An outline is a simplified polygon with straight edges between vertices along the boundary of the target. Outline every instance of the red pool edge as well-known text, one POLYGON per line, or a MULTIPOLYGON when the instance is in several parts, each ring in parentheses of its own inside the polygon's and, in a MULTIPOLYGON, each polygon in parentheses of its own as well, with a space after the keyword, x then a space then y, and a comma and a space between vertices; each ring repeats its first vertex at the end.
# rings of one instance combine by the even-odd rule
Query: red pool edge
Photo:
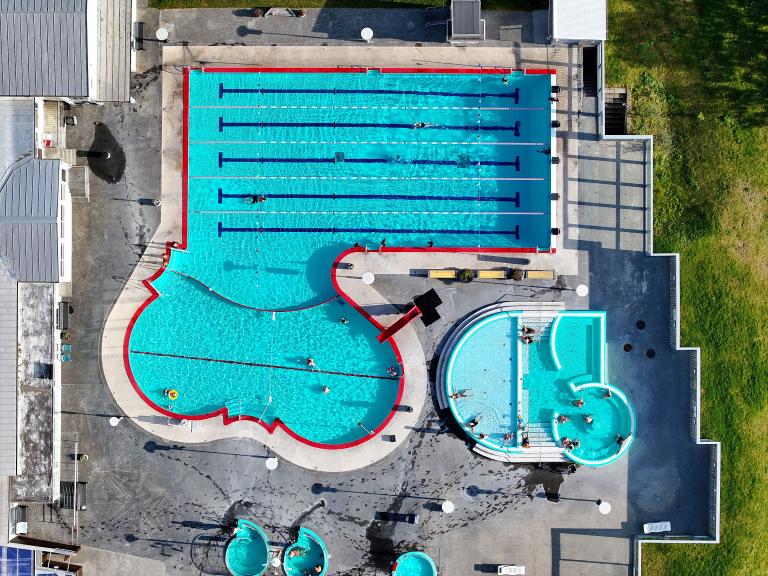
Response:
MULTIPOLYGON (((126 373, 135 391, 150 408, 170 418, 189 420, 203 420, 221 416, 225 426, 240 421, 249 421, 259 424, 271 435, 279 427, 295 440, 311 447, 330 450, 340 450, 360 445, 379 435, 391 421, 398 410, 404 392, 405 374, 401 354, 393 338, 387 340, 392 349, 401 368, 397 394, 392 408, 383 422, 368 435, 354 441, 340 444, 326 444, 313 441, 301 436, 277 418, 271 424, 251 415, 231 417, 226 407, 201 415, 187 415, 175 413, 156 404, 140 388, 131 370, 129 345, 131 333, 140 315, 160 295, 151 284, 160 277, 166 268, 162 265, 153 275, 141 282, 151 294, 135 311, 128 324, 123 341, 123 359, 126 373)), ((362 73, 374 70, 386 73, 508 74, 518 70, 528 74, 556 74, 555 69, 465 68, 363 68, 358 67, 336 68, 272 68, 252 67, 248 68, 203 68, 204 71, 221 73, 228 72, 290 72, 307 73, 314 72, 337 73, 341 72, 362 73)), ((181 243, 167 241, 162 262, 170 262, 173 248, 186 249, 188 240, 188 151, 189 71, 200 67, 184 67, 183 72, 182 157, 182 204, 181 243)), ((555 248, 541 252, 537 248, 427 247, 388 247, 379 250, 383 252, 432 252, 455 253, 461 252, 506 253, 555 253, 555 248)), ((352 307, 381 331, 384 327, 339 287, 336 275, 339 263, 350 253, 364 251, 364 248, 351 248, 342 252, 335 260, 331 268, 331 281, 335 291, 352 307)))

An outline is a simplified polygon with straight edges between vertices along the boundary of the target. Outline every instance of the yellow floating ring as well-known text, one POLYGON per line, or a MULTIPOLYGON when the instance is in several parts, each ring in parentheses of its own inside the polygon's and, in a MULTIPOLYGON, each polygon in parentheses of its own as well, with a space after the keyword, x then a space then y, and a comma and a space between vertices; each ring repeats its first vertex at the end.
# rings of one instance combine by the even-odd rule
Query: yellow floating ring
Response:
POLYGON ((168 391, 168 398, 171 400, 177 400, 179 396, 178 390, 172 389, 168 391))

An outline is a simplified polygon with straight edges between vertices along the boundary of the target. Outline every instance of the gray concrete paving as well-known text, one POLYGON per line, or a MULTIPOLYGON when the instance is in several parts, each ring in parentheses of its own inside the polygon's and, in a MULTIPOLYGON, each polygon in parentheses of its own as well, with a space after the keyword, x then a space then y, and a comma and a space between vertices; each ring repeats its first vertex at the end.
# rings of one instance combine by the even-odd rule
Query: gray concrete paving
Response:
MULTIPOLYGON (((491 573, 499 563, 526 564, 529 574, 574 575, 630 575, 633 562, 632 536, 640 532, 643 521, 671 520, 675 534, 707 534, 708 454, 690 441, 690 355, 672 350, 669 326, 669 262, 612 244, 579 239, 579 277, 566 277, 556 290, 544 283, 495 283, 447 284, 418 277, 377 277, 377 287, 391 302, 403 304, 432 286, 442 297, 441 320, 428 328, 416 327, 431 365, 452 322, 480 306, 503 299, 559 300, 571 307, 608 310, 608 364, 611 381, 628 392, 638 413, 638 435, 628 457, 606 468, 550 471, 532 465, 513 466, 487 460, 471 453, 464 438, 442 428, 433 404, 400 450, 368 468, 345 474, 317 474, 282 461, 276 472, 266 471, 264 448, 248 439, 232 439, 191 446, 165 444, 125 420, 113 429, 107 419, 119 412, 101 378, 97 349, 102 321, 157 224, 157 210, 138 201, 156 196, 159 179, 159 87, 153 69, 136 80, 136 104, 80 109, 81 123, 67 137, 87 148, 96 122, 103 122, 126 151, 126 172, 119 182, 92 181, 90 203, 74 207, 73 345, 80 352, 64 369, 64 437, 77 439, 90 460, 80 466, 80 479, 88 481, 88 510, 79 514, 79 542, 105 551, 161 561, 164 569, 142 568, 142 574, 224 574, 222 526, 242 515, 263 524, 276 547, 286 544, 300 523, 324 536, 332 556, 330 574, 385 575, 397 553, 420 547, 434 557, 443 576, 491 573), (376 521, 377 512, 419 513, 419 525, 376 521), (447 497, 458 505, 454 515, 441 514, 438 504, 447 497), (571 289, 581 281, 591 286, 588 299, 579 299, 571 289), (601 516, 594 501, 599 498, 613 503, 613 513, 601 516), (545 493, 559 493, 560 503, 548 502, 545 493), (636 329, 638 319, 647 322, 643 330, 636 329), (651 348, 657 353, 652 360, 645 353, 651 348)), ((30 507, 30 536, 69 540, 71 530, 63 514, 40 504, 30 507)), ((580 134, 578 120, 568 124, 569 152, 578 156, 580 142, 595 142, 594 132, 580 134)), ((578 194, 590 193, 589 169, 579 172, 578 194)), ((589 153, 610 156, 616 145, 602 143, 589 153)))
MULTIPOLYGON (((160 12, 160 23, 169 30, 169 42, 193 45, 325 45, 364 44, 359 32, 365 27, 371 27, 375 33, 373 43, 377 45, 428 44, 446 44, 446 26, 425 26, 425 9, 332 9, 306 9, 306 16, 298 18, 280 17, 254 18, 251 10, 242 9, 224 10, 219 9, 167 10, 160 12)), ((510 45, 501 41, 501 29, 508 26, 520 26, 520 42, 544 43, 547 32, 547 11, 527 12, 485 11, 481 15, 486 21, 486 45, 510 45)))

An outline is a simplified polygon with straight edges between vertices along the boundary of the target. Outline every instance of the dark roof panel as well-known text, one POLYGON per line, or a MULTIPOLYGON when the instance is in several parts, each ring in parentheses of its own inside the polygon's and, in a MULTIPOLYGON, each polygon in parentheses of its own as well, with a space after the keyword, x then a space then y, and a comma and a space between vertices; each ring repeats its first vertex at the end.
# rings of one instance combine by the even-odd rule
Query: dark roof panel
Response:
POLYGON ((452 36, 469 37, 479 37, 481 34, 481 0, 453 0, 451 7, 451 18, 452 36))

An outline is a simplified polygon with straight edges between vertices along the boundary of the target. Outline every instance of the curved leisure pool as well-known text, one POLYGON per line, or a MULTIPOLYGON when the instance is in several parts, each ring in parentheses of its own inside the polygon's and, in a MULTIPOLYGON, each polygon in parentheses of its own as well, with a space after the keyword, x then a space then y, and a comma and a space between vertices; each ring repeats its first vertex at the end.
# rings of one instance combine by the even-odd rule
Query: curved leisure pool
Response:
POLYGON ((594 466, 610 463, 626 452, 634 439, 635 417, 631 404, 622 390, 605 381, 605 313, 572 311, 559 312, 550 325, 536 326, 535 342, 524 344, 519 336, 524 326, 534 326, 534 321, 526 320, 520 312, 504 311, 482 318, 467 329, 453 348, 446 370, 445 381, 449 405, 455 418, 475 441, 495 451, 519 454, 534 453, 538 444, 562 446, 563 439, 578 440, 578 448, 563 450, 566 456, 577 463, 594 466), (522 446, 525 435, 529 438, 530 447, 522 446), (573 405, 576 400, 583 400, 583 406, 573 405), (557 422, 562 415, 567 421, 557 422))
POLYGON ((399 397, 404 379, 394 345, 377 343, 377 328, 339 295, 333 281, 333 260, 356 243, 377 248, 385 237, 389 246, 425 246, 432 240, 440 247, 550 248, 551 75, 492 70, 487 73, 382 73, 376 69, 321 73, 206 69, 185 72, 185 156, 183 214, 185 236, 151 284, 156 293, 135 315, 126 336, 125 365, 137 391, 158 411, 186 419, 222 415, 227 423, 239 419, 255 420, 271 431, 279 424, 302 442, 323 447, 340 447, 362 442, 386 424, 399 397))

